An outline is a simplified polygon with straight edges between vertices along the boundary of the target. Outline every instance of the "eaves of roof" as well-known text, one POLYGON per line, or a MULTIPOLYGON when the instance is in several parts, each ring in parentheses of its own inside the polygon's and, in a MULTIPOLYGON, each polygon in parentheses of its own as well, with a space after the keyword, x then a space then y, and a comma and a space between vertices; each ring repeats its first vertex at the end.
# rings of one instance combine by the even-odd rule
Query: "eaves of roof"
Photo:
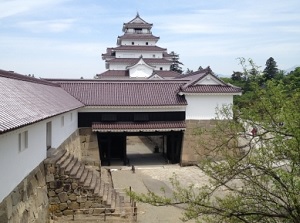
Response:
POLYGON ((186 125, 184 121, 168 121, 166 122, 129 122, 113 123, 97 122, 92 124, 92 131, 95 132, 155 132, 160 131, 158 132, 177 131, 182 131, 186 130, 186 125))

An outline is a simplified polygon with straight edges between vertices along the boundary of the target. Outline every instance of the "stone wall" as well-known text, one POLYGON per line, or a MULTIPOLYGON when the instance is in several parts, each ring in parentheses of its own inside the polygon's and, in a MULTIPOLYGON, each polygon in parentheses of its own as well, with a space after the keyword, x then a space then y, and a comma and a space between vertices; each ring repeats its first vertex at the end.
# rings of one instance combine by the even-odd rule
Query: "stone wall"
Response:
MULTIPOLYGON (((48 216, 49 212, 48 205, 47 188, 45 178, 44 166, 42 162, 41 164, 34 169, 0 204, 0 223, 22 223, 33 222, 48 223, 48 216)), ((9 171, 6 173, 9 174, 9 171)))
MULTIPOLYGON (((182 148, 181 165, 183 166, 196 164, 200 160, 205 156, 206 152, 204 148, 201 144, 200 136, 199 132, 200 130, 213 128, 215 125, 216 120, 186 120, 186 130, 184 134, 183 144, 182 148)), ((201 137, 205 137, 205 134, 204 136, 202 135, 201 137)))
POLYGON ((82 159, 82 155, 80 138, 79 134, 80 134, 79 130, 76 130, 73 134, 64 141, 57 149, 58 150, 64 149, 66 150, 75 157, 80 160, 82 159))
POLYGON ((79 129, 81 148, 81 154, 82 158, 81 161, 86 164, 100 167, 101 163, 100 158, 98 145, 97 134, 92 132, 92 129, 90 128, 81 128, 79 129))

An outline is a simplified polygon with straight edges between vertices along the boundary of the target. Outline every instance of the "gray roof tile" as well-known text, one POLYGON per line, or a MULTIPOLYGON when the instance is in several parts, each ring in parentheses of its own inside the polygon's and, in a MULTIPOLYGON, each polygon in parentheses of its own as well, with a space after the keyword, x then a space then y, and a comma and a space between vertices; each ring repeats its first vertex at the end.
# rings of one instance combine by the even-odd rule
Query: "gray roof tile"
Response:
POLYGON ((42 80, 13 73, 7 74, 7 71, 0 70, 0 134, 7 131, 45 119, 83 106, 84 105, 70 95, 56 84, 42 80))
POLYGON ((138 122, 108 123, 101 122, 93 123, 92 125, 92 129, 93 131, 102 132, 130 132, 151 131, 180 131, 185 130, 186 126, 185 121, 169 121, 167 122, 138 122))
POLYGON ((81 81, 55 80, 55 82, 60 84, 61 87, 87 106, 182 106, 187 104, 186 100, 177 94, 183 82, 178 81, 176 82, 156 81, 144 80, 146 81, 126 80, 99 80, 87 81, 81 81))

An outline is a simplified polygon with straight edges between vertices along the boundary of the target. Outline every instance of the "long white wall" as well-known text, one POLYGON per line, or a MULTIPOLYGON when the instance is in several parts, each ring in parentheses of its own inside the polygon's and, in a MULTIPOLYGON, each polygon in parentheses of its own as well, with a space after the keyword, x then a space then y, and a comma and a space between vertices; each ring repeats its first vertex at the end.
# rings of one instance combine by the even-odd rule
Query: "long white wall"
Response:
POLYGON ((116 52, 116 58, 139 58, 142 54, 143 58, 161 58, 163 57, 162 52, 134 52, 134 53, 129 51, 127 52, 116 52))
POLYGON ((156 41, 152 40, 122 40, 121 45, 132 45, 132 42, 134 42, 134 45, 140 45, 145 46, 147 45, 146 42, 148 42, 148 45, 153 46, 156 45, 156 41))
POLYGON ((56 148, 77 129, 78 118, 77 110, 50 118, 42 121, 16 130, 0 135, 0 174, 1 178, 0 183, 0 202, 35 168, 45 159, 47 155, 46 136, 46 124, 51 121, 52 125, 52 147, 56 148), (26 130, 28 134, 28 147, 23 149, 21 152, 19 149, 19 134, 25 132, 26 130), (62 115, 64 118, 64 125, 62 125, 62 115))
POLYGON ((216 118, 216 110, 219 106, 220 109, 223 105, 228 105, 233 103, 233 96, 231 95, 185 95, 188 104, 186 108, 186 119, 189 120, 208 120, 216 118))

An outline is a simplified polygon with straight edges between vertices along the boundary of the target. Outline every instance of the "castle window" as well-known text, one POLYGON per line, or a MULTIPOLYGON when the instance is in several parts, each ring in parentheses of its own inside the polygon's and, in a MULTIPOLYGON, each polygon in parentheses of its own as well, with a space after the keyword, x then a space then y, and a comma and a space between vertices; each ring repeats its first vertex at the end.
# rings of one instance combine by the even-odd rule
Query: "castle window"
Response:
POLYGON ((160 70, 163 70, 163 67, 160 67, 160 70))
POLYGON ((20 132, 18 137, 19 145, 19 152, 21 152, 26 149, 28 148, 28 131, 25 131, 21 133, 20 132))
POLYGON ((64 116, 62 116, 61 119, 61 125, 63 128, 64 124, 64 116))
POLYGON ((132 42, 132 45, 134 45, 134 42, 132 42))
POLYGON ((148 42, 146 42, 146 45, 148 45, 148 42))

